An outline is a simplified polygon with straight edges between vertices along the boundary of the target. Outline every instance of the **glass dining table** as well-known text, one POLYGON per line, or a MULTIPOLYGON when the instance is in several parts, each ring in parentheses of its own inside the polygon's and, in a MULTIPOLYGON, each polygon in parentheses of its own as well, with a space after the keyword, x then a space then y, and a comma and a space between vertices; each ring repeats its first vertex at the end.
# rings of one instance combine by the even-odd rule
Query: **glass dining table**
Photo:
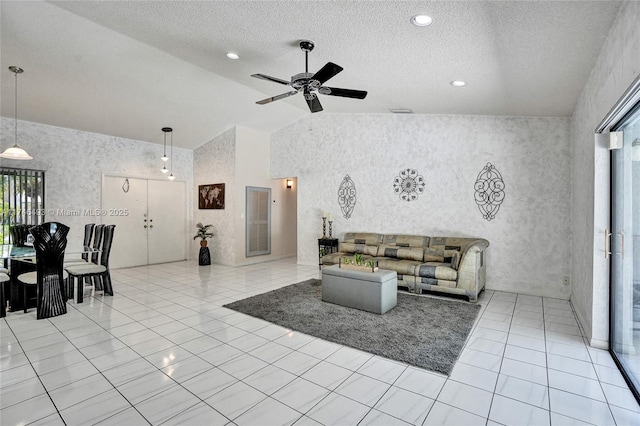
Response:
MULTIPOLYGON (((10 270, 10 281, 6 283, 2 283, 2 288, 0 292, 0 317, 6 316, 7 302, 9 302, 9 311, 13 312, 24 309, 23 292, 19 289, 17 278, 21 273, 31 272, 36 270, 36 252, 33 246, 17 246, 10 244, 0 244, 0 252, 4 266, 10 270)), ((85 247, 75 250, 66 251, 65 256, 77 256, 83 254, 88 254, 89 261, 91 261, 91 256, 99 254, 100 250, 89 247, 85 247)), ((30 286, 27 290, 27 308, 36 307, 35 300, 36 286, 30 286)))

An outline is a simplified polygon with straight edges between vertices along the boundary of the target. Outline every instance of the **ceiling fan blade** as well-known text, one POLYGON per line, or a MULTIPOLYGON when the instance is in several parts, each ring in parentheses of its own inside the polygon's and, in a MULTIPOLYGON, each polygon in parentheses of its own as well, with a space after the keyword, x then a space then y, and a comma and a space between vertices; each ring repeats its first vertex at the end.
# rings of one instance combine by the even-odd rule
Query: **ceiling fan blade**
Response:
POLYGON ((315 73, 313 77, 311 77, 312 80, 316 80, 321 84, 322 84, 343 70, 343 68, 336 64, 331 62, 329 62, 319 70, 319 71, 315 73))
POLYGON ((328 95, 335 96, 352 98, 359 99, 363 99, 367 96, 368 92, 366 91, 347 89, 322 86, 322 87, 318 89, 318 92, 324 95, 328 95))
POLYGON ((256 102, 256 104, 260 104, 261 105, 269 103, 278 100, 294 95, 298 93, 297 91, 292 91, 285 93, 261 100, 256 102))
POLYGON ((274 77, 263 74, 252 74, 251 76, 255 78, 261 79, 278 83, 285 85, 290 85, 290 81, 288 81, 274 77))
POLYGON ((304 88, 304 96, 307 103, 311 112, 313 113, 318 112, 323 110, 323 109, 320 102, 315 93, 310 92, 308 88, 304 88))

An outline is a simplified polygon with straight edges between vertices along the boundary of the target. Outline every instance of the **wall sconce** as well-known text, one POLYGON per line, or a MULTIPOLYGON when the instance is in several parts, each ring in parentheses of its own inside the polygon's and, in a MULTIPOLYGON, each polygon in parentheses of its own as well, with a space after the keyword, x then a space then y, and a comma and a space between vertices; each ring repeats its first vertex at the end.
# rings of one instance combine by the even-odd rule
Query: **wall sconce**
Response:
POLYGON ((292 179, 286 179, 286 188, 288 189, 292 189, 293 181, 292 179))

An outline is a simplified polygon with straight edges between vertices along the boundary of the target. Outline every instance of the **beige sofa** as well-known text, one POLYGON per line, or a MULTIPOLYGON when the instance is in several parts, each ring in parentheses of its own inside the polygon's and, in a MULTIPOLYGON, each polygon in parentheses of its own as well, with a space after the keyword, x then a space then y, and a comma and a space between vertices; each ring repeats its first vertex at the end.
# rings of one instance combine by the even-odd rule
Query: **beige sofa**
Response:
POLYGON ((337 265, 342 257, 351 257, 357 253, 361 254, 363 259, 372 259, 377 261, 380 269, 396 271, 398 287, 405 288, 409 291, 419 293, 430 291, 467 296, 471 302, 476 302, 479 294, 485 287, 486 268, 484 251, 489 245, 488 240, 476 238, 442 237, 433 237, 417 235, 405 235, 347 232, 339 245, 338 252, 322 256, 322 265, 337 265))

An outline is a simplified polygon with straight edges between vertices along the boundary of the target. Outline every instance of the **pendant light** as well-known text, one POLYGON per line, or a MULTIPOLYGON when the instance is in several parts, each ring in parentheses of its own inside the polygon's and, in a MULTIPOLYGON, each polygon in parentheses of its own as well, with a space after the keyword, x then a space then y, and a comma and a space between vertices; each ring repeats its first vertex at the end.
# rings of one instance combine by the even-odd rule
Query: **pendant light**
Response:
POLYGON ((170 128, 166 127, 161 129, 164 133, 164 142, 163 155, 161 158, 162 161, 165 162, 169 159, 166 154, 166 134, 167 132, 171 132, 173 130, 170 128))
POLYGON ((165 174, 169 172, 169 171, 166 167, 166 161, 169 159, 166 154, 166 136, 168 132, 172 132, 172 128, 167 127, 163 127, 162 130, 164 133, 164 146, 163 155, 160 159, 164 162, 163 167, 160 171, 165 174))
POLYGON ((172 171, 173 159, 172 160, 173 156, 172 153, 173 149, 172 134, 172 130, 171 128, 167 128, 170 133, 170 169, 171 171, 169 176, 168 177, 169 180, 174 180, 175 178, 172 171))
POLYGON ((15 133, 14 145, 11 147, 6 149, 0 156, 0 157, 8 159, 21 160, 32 160, 33 158, 24 150, 20 148, 17 144, 18 140, 17 131, 18 120, 17 109, 18 89, 17 76, 24 71, 23 69, 15 66, 10 66, 9 70, 15 74, 15 118, 14 135, 15 133))

